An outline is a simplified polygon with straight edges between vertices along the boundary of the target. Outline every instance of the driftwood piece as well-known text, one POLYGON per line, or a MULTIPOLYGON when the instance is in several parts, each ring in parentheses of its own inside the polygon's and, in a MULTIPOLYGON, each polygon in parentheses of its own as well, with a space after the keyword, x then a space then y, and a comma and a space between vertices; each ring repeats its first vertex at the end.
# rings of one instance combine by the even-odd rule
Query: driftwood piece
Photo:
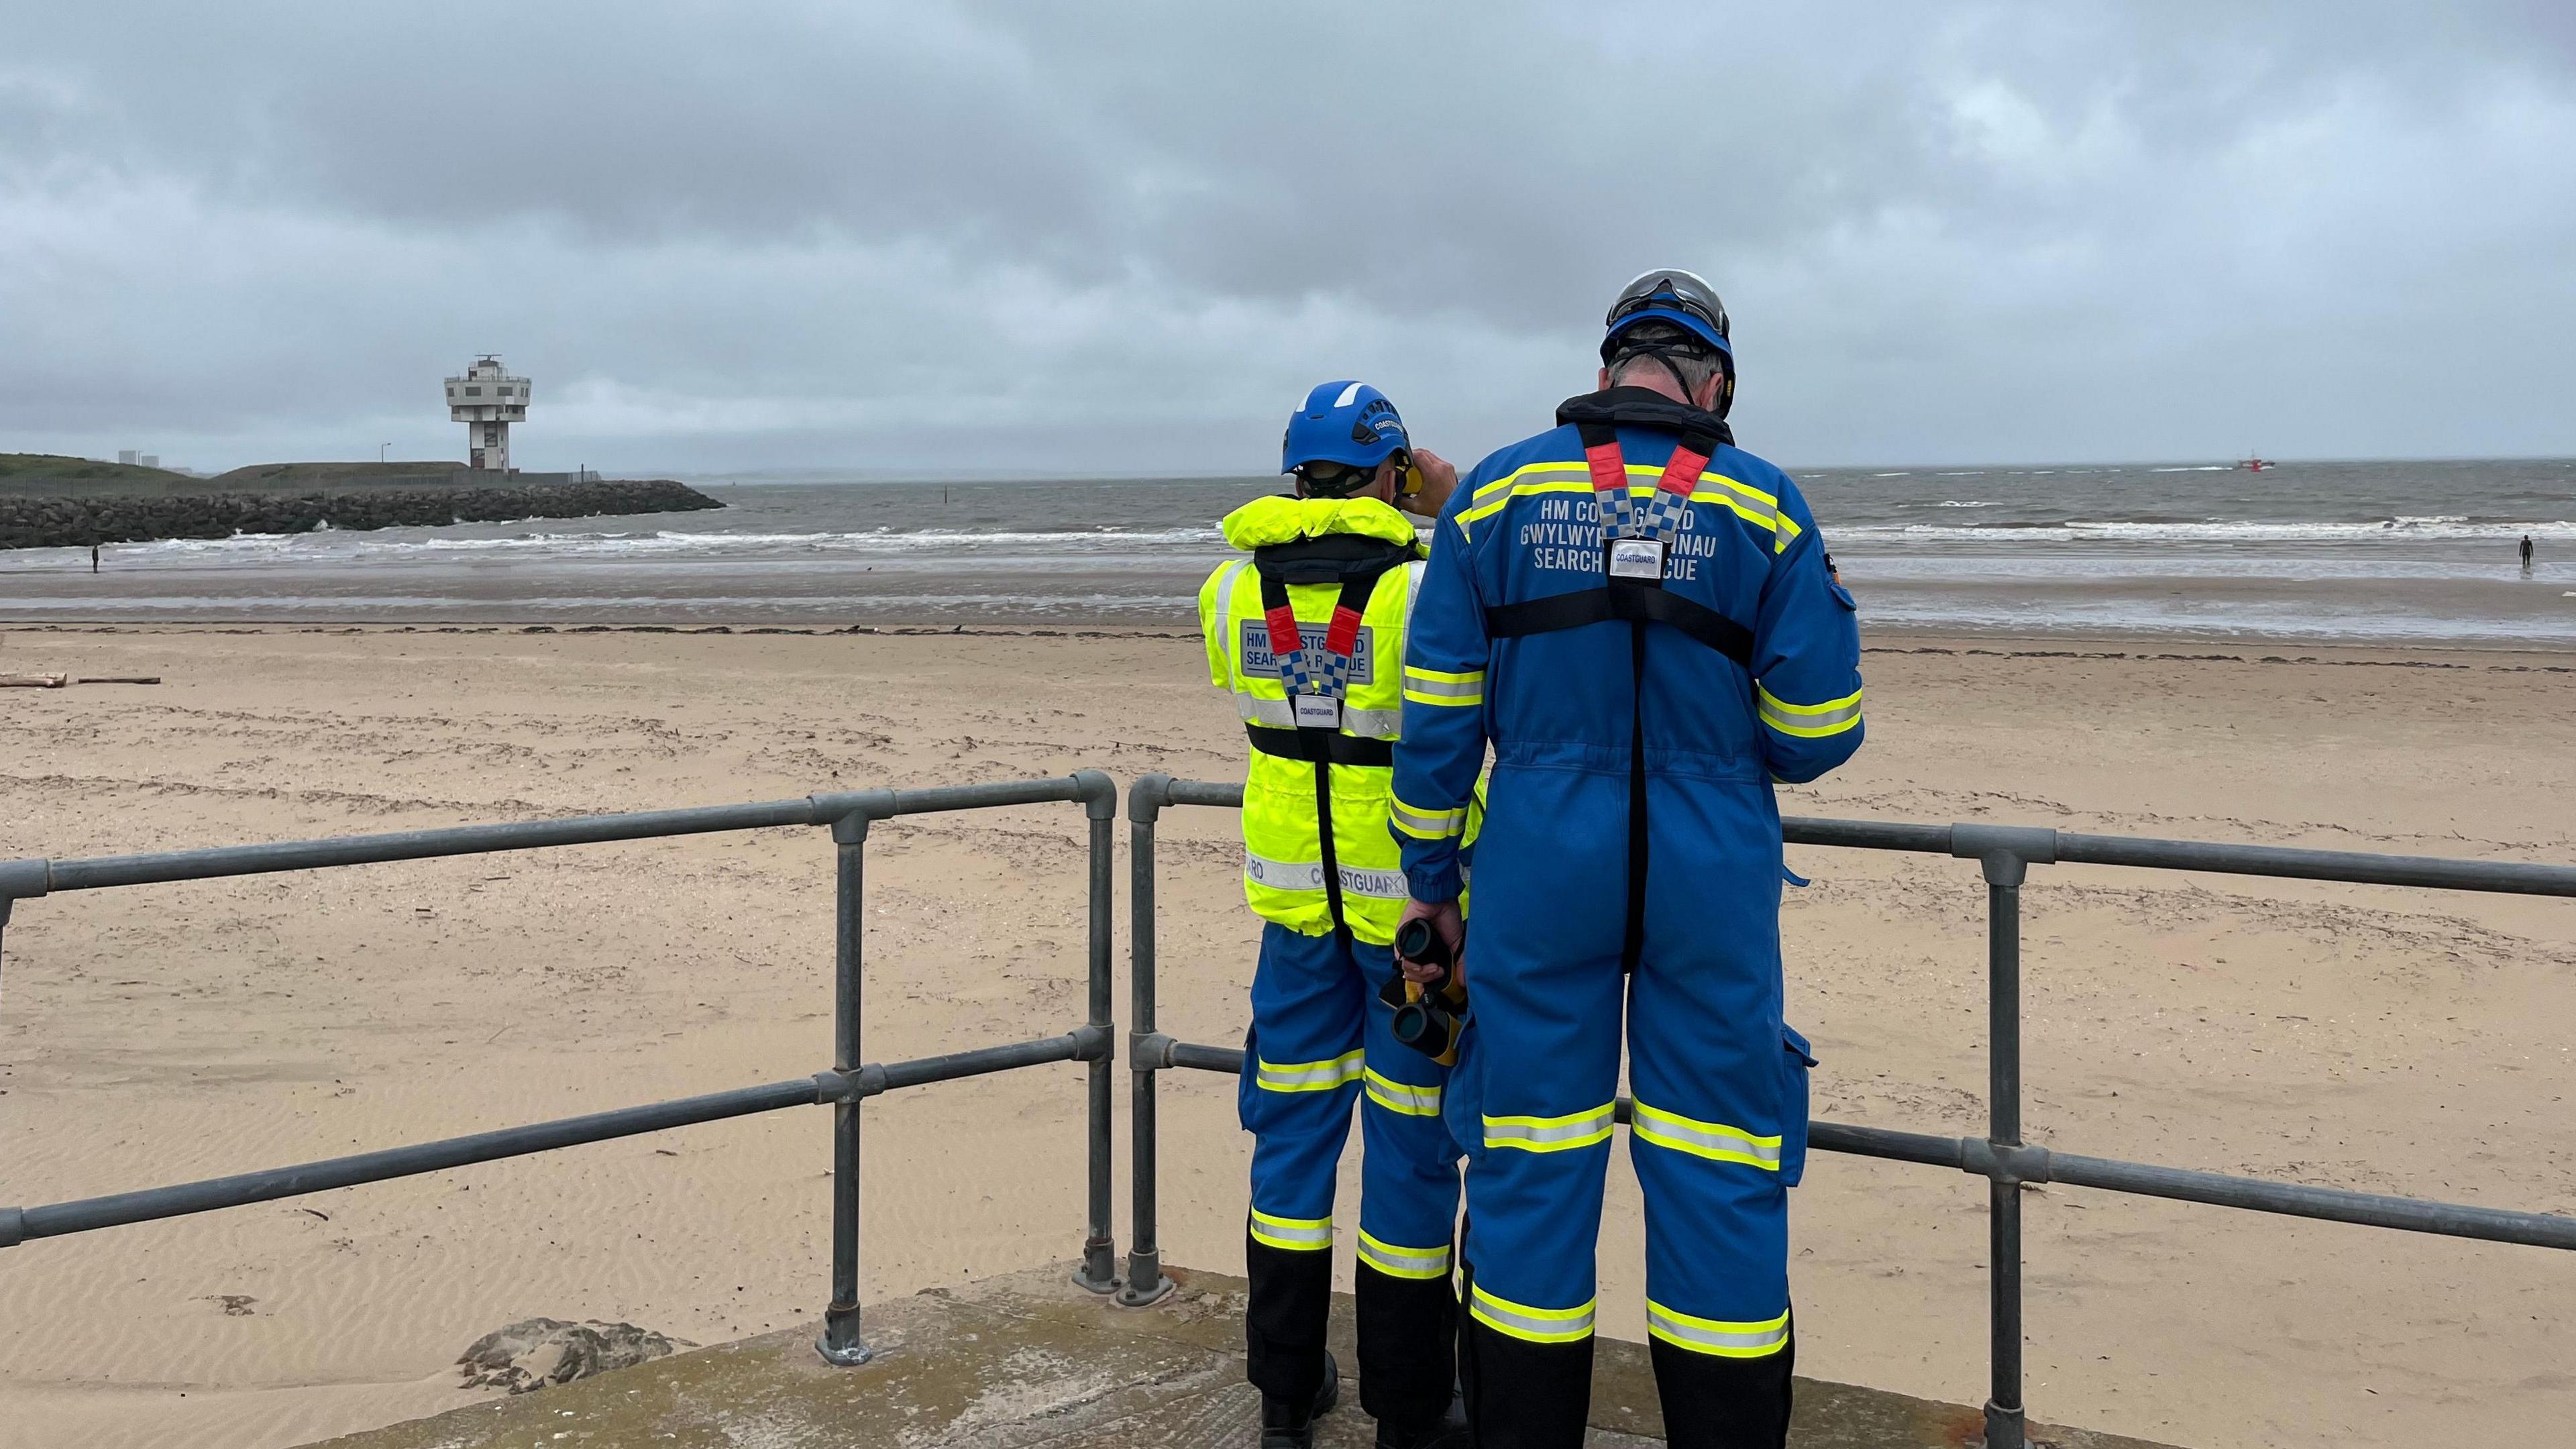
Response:
POLYGON ((162 683, 162 676, 100 676, 96 677, 78 677, 71 682, 78 684, 110 684, 157 685, 162 683))
POLYGON ((0 687, 33 688, 63 688, 69 683, 69 675, 56 673, 52 674, 0 674, 0 687))

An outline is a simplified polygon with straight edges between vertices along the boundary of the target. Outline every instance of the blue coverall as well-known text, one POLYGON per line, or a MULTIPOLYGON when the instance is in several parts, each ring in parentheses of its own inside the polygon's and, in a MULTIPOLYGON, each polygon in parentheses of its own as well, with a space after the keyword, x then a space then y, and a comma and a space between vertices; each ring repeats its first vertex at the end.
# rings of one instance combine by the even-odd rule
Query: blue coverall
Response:
MULTIPOLYGON (((1579 431, 1564 424, 1490 455, 1464 480, 1440 522, 1410 632, 1406 674, 1449 687, 1408 692, 1393 774, 1393 816, 1413 897, 1437 904, 1458 892, 1457 829, 1489 743, 1493 753, 1465 969, 1473 1016, 1445 1110, 1469 1160, 1465 1259, 1470 1342, 1509 1362, 1478 1423, 1485 1443, 1564 1443, 1562 1405, 1520 1411, 1542 1380, 1587 1394, 1597 1235, 1620 1070, 1623 1007, 1635 1114, 1630 1154, 1644 1194, 1649 1320, 1659 1379, 1784 1354, 1790 1344, 1785 1195, 1804 1167, 1808 1044, 1783 1022, 1778 913, 1784 863, 1773 781, 1808 782, 1847 760, 1863 740, 1854 603, 1830 575, 1816 524, 1794 485, 1777 467, 1729 445, 1715 447, 1672 536, 1661 587, 1735 622, 1750 639, 1743 664, 1680 629, 1623 618, 1513 637, 1490 637, 1487 609, 1605 585, 1603 531, 1579 431), (1627 976, 1632 793, 1645 798, 1642 946, 1627 976), (1644 740, 1643 782, 1631 779, 1632 737, 1644 740), (1582 1374, 1549 1369, 1579 1346, 1582 1374)), ((1647 499, 1677 443, 1674 430, 1621 423, 1615 430, 1632 497, 1647 499)))

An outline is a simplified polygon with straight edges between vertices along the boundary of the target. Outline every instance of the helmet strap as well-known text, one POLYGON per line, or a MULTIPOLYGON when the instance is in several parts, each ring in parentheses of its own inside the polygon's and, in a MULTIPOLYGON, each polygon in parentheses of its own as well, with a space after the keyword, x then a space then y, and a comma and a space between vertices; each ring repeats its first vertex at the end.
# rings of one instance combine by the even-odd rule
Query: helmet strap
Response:
MULTIPOLYGON (((1673 349, 1657 345, 1640 345, 1625 350, 1625 355, 1649 357, 1661 365, 1674 380, 1686 404, 1696 407, 1695 388, 1678 365, 1673 349)), ((1719 355, 1714 374, 1720 386, 1712 410, 1722 420, 1730 409, 1734 392, 1733 368, 1719 355)))

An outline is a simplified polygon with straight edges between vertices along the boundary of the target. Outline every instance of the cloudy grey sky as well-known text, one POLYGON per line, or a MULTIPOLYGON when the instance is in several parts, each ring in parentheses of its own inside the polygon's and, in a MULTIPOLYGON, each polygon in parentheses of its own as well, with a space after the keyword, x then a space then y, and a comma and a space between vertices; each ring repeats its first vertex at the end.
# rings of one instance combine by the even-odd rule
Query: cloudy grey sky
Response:
POLYGON ((2576 453, 2576 5, 2528 3, 1472 4, 484 3, 425 6, 11 1, 0 46, 0 450, 149 451, 204 468, 293 457, 462 456, 438 379, 488 349, 537 380, 521 466, 698 472, 826 467, 875 473, 1268 471, 1287 408, 1313 381, 1358 374, 1386 387, 1430 446, 1467 458, 1544 424, 1553 400, 1586 386, 1606 296, 1640 267, 1685 264, 1717 282, 1736 316, 1743 443, 1788 464, 2168 458, 2576 453))

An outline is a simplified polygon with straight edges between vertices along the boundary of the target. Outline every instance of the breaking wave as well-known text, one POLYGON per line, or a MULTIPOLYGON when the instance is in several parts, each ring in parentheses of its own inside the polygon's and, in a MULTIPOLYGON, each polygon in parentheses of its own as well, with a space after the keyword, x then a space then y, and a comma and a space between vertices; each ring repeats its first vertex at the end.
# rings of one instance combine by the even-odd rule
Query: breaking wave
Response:
POLYGON ((1836 544, 1862 540, 1982 543, 2044 542, 2225 543, 2336 543, 2379 539, 2440 540, 2511 540, 2527 534, 2537 539, 2576 540, 2576 521, 2481 521, 2453 515, 2345 522, 2165 521, 2072 521, 2050 524, 1944 525, 1932 524, 1864 525, 1833 529, 1836 544))

